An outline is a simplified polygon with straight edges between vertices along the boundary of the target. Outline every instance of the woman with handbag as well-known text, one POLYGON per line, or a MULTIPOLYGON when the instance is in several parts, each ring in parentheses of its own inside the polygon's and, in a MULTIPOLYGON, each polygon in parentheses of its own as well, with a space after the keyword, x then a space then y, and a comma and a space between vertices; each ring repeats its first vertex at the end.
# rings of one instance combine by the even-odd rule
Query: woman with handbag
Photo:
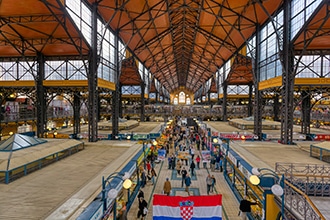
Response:
POLYGON ((139 204, 138 208, 139 208, 137 216, 137 218, 138 220, 141 216, 141 220, 144 220, 146 215, 147 215, 148 210, 147 207, 147 203, 143 197, 140 197, 139 200, 139 204))

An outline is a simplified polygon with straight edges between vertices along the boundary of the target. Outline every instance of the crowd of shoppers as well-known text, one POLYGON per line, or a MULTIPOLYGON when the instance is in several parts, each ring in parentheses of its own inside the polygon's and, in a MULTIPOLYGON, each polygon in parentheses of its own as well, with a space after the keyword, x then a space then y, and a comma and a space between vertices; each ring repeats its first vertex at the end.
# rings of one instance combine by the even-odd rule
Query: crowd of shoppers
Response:
MULTIPOLYGON (((218 193, 215 188, 216 184, 216 180, 215 176, 212 172, 217 172, 215 171, 223 172, 223 163, 222 165, 223 158, 220 151, 213 151, 210 158, 204 158, 202 155, 202 151, 206 151, 210 150, 207 143, 207 139, 204 133, 196 126, 189 127, 181 123, 179 119, 174 121, 171 127, 166 129, 165 132, 166 139, 162 144, 162 148, 166 150, 166 158, 164 164, 172 173, 171 178, 167 177, 163 184, 163 194, 170 196, 176 194, 176 191, 173 192, 172 186, 174 181, 180 181, 180 185, 183 191, 190 195, 192 194, 190 187, 194 185, 194 180, 203 172, 208 173, 205 184, 207 190, 207 195, 214 193, 218 193), (201 161, 203 164, 203 169, 200 165, 201 161)), ((155 165, 149 157, 145 165, 140 167, 140 172, 141 188, 143 188, 147 185, 154 185, 157 181, 157 173, 155 169, 155 165), (151 184, 148 184, 149 180, 151 184)), ((138 218, 144 217, 144 203, 140 196, 138 200, 139 204, 138 218)))

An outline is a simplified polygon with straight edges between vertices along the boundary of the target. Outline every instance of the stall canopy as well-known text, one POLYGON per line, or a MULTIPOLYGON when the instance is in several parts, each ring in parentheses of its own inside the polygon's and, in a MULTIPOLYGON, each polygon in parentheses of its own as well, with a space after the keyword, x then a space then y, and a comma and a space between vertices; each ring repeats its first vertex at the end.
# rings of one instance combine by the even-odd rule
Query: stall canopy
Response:
POLYGON ((1 142, 0 143, 0 150, 1 152, 16 151, 24 148, 28 148, 34 146, 48 142, 45 140, 41 139, 19 134, 14 134, 9 138, 1 142))

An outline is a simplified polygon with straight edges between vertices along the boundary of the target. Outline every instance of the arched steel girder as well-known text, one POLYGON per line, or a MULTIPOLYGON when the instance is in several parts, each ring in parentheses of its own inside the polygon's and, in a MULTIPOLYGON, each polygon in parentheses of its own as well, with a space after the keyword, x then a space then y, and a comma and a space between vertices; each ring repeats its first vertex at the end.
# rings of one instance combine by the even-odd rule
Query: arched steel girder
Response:
MULTIPOLYGON (((215 1, 187 2, 181 5, 177 2, 173 2, 173 5, 178 6, 168 10, 162 7, 164 1, 156 1, 149 5, 147 2, 143 2, 139 5, 141 10, 133 11, 129 11, 125 6, 129 4, 132 1, 125 1, 121 2, 116 2, 116 4, 112 4, 112 10, 116 11, 112 14, 112 18, 121 13, 127 13, 132 20, 121 23, 117 20, 117 29, 121 29, 121 28, 131 35, 136 35, 145 36, 145 34, 135 33, 147 29, 157 29, 155 21, 158 18, 167 13, 177 14, 176 18, 182 18, 182 16, 177 13, 183 11, 186 18, 179 20, 183 20, 185 19, 184 24, 194 24, 193 19, 194 15, 198 14, 198 10, 203 6, 203 10, 210 15, 218 17, 218 20, 213 21, 209 24, 214 26, 212 29, 220 25, 226 25, 230 28, 226 29, 227 36, 225 42, 233 42, 234 40, 230 38, 233 30, 238 31, 245 31, 249 29, 253 30, 256 23, 265 21, 265 15, 261 16, 256 11, 262 9, 256 7, 257 3, 253 1, 249 1, 243 4, 239 4, 239 10, 230 8, 229 4, 222 4, 215 1), (129 27, 135 21, 139 22, 143 25, 137 25, 139 26, 132 25, 133 28, 129 27), (248 18, 244 13, 249 10, 248 18), (233 15, 236 21, 230 20, 233 15), (255 14, 251 15, 252 10, 255 10, 255 14), (141 23, 145 18, 145 22, 141 23)), ((149 39, 156 39, 154 38, 139 39, 136 45, 135 43, 136 48, 146 43, 150 43, 149 47, 152 47, 153 42, 149 39)), ((188 44, 180 38, 180 42, 186 44, 185 47, 180 47, 180 49, 190 50, 185 48, 188 45, 192 48, 197 47, 194 45, 188 44)), ((163 37, 162 33, 166 33, 163 27, 155 31, 159 34, 157 38, 160 36, 163 37)), ((182 60, 184 61, 180 63, 189 64, 190 57, 186 58, 186 52, 179 53, 184 54, 183 59, 188 59, 188 61, 182 60)), ((180 71, 184 72, 188 72, 191 67, 187 68, 181 67, 180 71)), ((157 64, 155 61, 148 63, 143 61, 147 67, 150 67, 150 63, 154 65, 157 64)), ((194 38, 196 32, 189 30, 188 34, 194 38)), ((182 32, 180 30, 176 36, 181 36, 182 32)), ((153 66, 154 69, 160 69, 159 67, 153 66)), ((267 10, 270 10, 269 5, 267 5, 267 10)), ((135 47, 130 47, 133 52, 135 47)), ((175 85, 179 85, 176 83, 169 83, 175 85)), ((262 5, 263 1, 258 3, 262 5)), ((184 73, 183 77, 187 79, 184 73)), ((172 29, 176 27, 172 25, 172 29)), ((237 45, 233 50, 237 49, 237 45)), ((221 65, 217 63, 217 67, 221 65)), ((214 68, 211 72, 215 72, 214 68)), ((176 19, 175 22, 179 22, 176 19)), ((212 54, 218 54, 217 52, 212 54)), ((188 83, 192 84, 194 83, 190 82, 188 83)))

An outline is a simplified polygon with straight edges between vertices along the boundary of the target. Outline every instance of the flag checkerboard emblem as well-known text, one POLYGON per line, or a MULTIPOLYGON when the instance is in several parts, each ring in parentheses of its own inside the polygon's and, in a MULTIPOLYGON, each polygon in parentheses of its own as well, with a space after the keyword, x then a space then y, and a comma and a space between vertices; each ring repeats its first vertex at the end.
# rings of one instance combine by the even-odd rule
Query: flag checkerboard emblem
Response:
POLYGON ((190 220, 192 218, 193 214, 193 208, 194 204, 193 202, 188 200, 189 201, 181 201, 179 205, 180 205, 180 214, 183 219, 184 220, 190 220))
POLYGON ((183 219, 184 220, 190 220, 192 218, 193 214, 193 206, 181 206, 180 209, 180 214, 183 219))

